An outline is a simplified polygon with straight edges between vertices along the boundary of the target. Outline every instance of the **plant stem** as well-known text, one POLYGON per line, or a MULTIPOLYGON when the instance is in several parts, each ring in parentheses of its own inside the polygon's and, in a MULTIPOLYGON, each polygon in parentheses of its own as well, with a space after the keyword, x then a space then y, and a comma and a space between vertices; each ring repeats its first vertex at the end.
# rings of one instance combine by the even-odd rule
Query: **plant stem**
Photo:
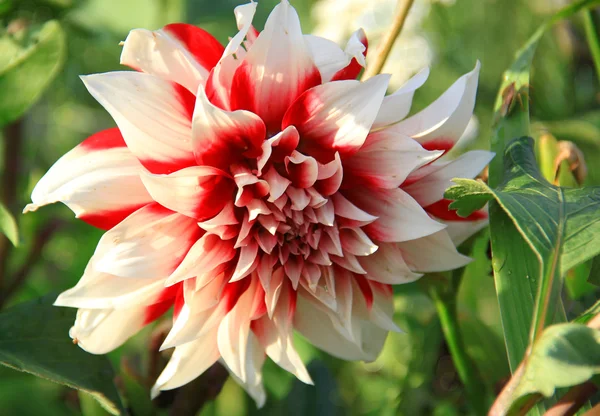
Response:
POLYGON ((414 0, 399 0, 397 11, 391 28, 382 41, 379 47, 374 61, 365 71, 362 77, 362 82, 373 76, 380 73, 389 55, 391 50, 405 23, 408 14, 414 0))
POLYGON ((583 11, 583 18, 586 36, 588 44, 590 48, 591 53, 594 63, 598 79, 600 80, 600 42, 599 35, 596 29, 591 9, 587 9, 583 11))
MULTIPOLYGON (((1 195, 1 199, 11 214, 15 214, 17 198, 17 181, 19 177, 20 169, 23 128, 23 123, 21 119, 11 123, 4 127, 3 136, 4 141, 3 170, 1 195)), ((0 235, 0 292, 2 292, 7 272, 9 255, 13 246, 4 235, 0 235)))
POLYGON ((447 344, 454 364, 460 379, 465 387, 470 404, 476 414, 481 415, 486 414, 487 410, 485 386, 474 368, 468 355, 460 333, 458 322, 455 293, 448 296, 442 295, 437 287, 432 286, 430 290, 430 294, 436 308, 444 335, 447 344))

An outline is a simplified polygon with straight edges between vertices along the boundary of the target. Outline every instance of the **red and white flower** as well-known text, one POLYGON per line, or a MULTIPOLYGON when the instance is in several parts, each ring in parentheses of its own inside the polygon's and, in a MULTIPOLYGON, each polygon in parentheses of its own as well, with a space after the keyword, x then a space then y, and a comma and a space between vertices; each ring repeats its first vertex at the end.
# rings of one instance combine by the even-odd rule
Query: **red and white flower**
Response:
POLYGON ((389 331, 398 330, 393 321, 392 285, 416 281, 423 273, 458 268, 470 260, 457 252, 455 245, 486 223, 486 213, 477 212, 465 220, 448 211, 443 195, 453 177, 474 177, 493 157, 489 152, 473 151, 449 161, 443 154, 454 146, 470 119, 474 105, 479 66, 456 81, 439 99, 422 111, 408 118, 413 92, 425 82, 429 71, 422 71, 391 95, 386 96, 389 75, 378 75, 364 82, 355 80, 364 64, 367 42, 362 31, 355 32, 344 49, 327 39, 303 34, 296 11, 284 0, 272 12, 260 34, 251 24, 256 2, 235 8, 239 31, 224 48, 209 33, 188 24, 173 24, 156 31, 134 29, 124 42, 121 63, 135 70, 83 76, 87 89, 112 116, 118 126, 95 134, 60 159, 38 183, 26 211, 61 200, 81 219, 106 230, 78 285, 60 295, 55 305, 80 308, 70 335, 88 352, 105 354, 173 307, 174 323, 162 348, 174 348, 172 358, 154 386, 153 394, 186 384, 219 359, 260 405, 265 401, 260 372, 266 356, 307 384, 312 381, 292 342, 295 329, 319 348, 347 360, 375 360, 389 331))

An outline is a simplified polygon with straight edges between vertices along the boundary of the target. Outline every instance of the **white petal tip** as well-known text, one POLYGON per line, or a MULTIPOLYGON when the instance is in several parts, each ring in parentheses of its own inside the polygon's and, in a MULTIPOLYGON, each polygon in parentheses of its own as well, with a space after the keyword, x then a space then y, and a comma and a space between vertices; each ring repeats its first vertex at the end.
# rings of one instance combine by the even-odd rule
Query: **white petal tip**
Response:
POLYGON ((32 203, 31 204, 27 204, 24 208, 22 212, 24 214, 37 211, 40 207, 42 205, 32 203))
POLYGON ((156 386, 153 386, 151 390, 150 395, 151 400, 153 400, 157 398, 160 394, 161 392, 160 387, 156 386))

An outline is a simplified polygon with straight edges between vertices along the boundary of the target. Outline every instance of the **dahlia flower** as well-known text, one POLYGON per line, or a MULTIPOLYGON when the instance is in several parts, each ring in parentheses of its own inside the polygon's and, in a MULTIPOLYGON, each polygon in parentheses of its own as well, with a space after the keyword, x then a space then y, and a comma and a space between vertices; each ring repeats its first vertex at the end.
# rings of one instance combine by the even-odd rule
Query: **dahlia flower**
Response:
POLYGON ((190 382, 218 360, 261 406, 266 401, 260 373, 266 356, 307 384, 311 378, 293 346, 294 329, 319 348, 346 360, 375 360, 389 331, 399 331, 393 321, 392 285, 415 281, 424 273, 461 267, 470 260, 457 252, 455 245, 483 225, 487 214, 478 211, 465 220, 448 211, 443 195, 453 177, 474 177, 492 158, 488 151, 471 151, 452 161, 444 156, 463 133, 473 111, 479 66, 456 81, 436 102, 407 119, 414 91, 424 83, 429 73, 424 69, 393 94, 386 96, 389 75, 378 75, 362 83, 356 80, 364 62, 368 44, 361 29, 353 34, 344 49, 328 39, 302 34, 298 14, 285 0, 273 9, 261 33, 252 26, 256 2, 234 9, 239 31, 225 47, 204 30, 185 24, 173 24, 156 31, 133 29, 123 44, 121 63, 134 70, 84 76, 83 81, 94 98, 111 114, 117 126, 92 135, 56 162, 36 186, 26 212, 60 200, 79 218, 106 231, 77 286, 59 295, 55 305, 79 308, 70 336, 87 352, 102 354, 117 348, 140 329, 173 308, 173 326, 161 348, 174 348, 169 362, 152 389, 154 395, 190 382))

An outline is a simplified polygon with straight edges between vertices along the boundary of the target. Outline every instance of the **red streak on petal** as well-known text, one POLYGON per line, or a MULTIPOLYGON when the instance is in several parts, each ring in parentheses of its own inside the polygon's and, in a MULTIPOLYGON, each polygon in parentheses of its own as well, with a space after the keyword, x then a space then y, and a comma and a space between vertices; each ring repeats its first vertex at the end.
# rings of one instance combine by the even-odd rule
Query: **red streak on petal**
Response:
POLYGON ((145 325, 154 321, 160 317, 171 308, 175 302, 175 299, 179 296, 183 297, 182 293, 183 291, 183 285, 182 282, 174 285, 163 289, 158 296, 155 304, 146 307, 144 314, 144 319, 143 324, 145 325))
POLYGON ((109 211, 103 211, 91 213, 85 213, 79 216, 78 218, 93 226, 103 230, 109 230, 118 224, 131 214, 146 205, 142 204, 128 207, 119 210, 109 211))
POLYGON ((191 121, 193 116, 194 111, 196 98, 194 94, 193 94, 187 89, 178 83, 172 82, 173 87, 178 100, 183 106, 187 116, 191 121))
POLYGON ((169 174, 191 166, 196 166, 195 160, 191 157, 190 159, 176 159, 168 161, 146 160, 140 160, 140 162, 146 169, 152 173, 157 174, 169 174))
POLYGON ((358 285, 358 286, 362 293, 366 303, 367 309, 370 311, 372 308, 374 297, 371 287, 368 281, 365 276, 358 274, 354 274, 354 277, 358 285))
MULTIPOLYGON (((354 57, 349 64, 345 67, 335 73, 330 81, 356 79, 363 67, 362 67, 354 57)), ((368 41, 366 36, 362 36, 360 40, 365 47, 365 51, 363 53, 366 59, 368 48, 368 41)))
POLYGON ((202 66, 208 70, 212 69, 219 61, 224 51, 224 46, 208 32, 200 28, 193 25, 180 23, 165 25, 164 30, 174 36, 185 45, 185 46, 202 66))
POLYGON ((445 152, 449 151, 454 146, 455 142, 450 139, 441 138, 437 138, 428 141, 421 144, 423 148, 430 151, 437 150, 442 150, 445 152))
POLYGON ((78 147, 87 151, 101 150, 122 147, 127 147, 120 131, 116 126, 96 133, 84 140, 78 147))
POLYGON ((480 210, 474 212, 467 217, 463 217, 459 216, 455 210, 448 209, 451 201, 447 199, 442 199, 424 208, 427 212, 437 218, 448 221, 473 221, 482 220, 488 218, 487 212, 480 210))
POLYGON ((238 281, 231 283, 227 283, 223 291, 221 301, 225 310, 225 311, 229 312, 235 305, 244 292, 247 290, 250 285, 250 278, 245 278, 238 281))

